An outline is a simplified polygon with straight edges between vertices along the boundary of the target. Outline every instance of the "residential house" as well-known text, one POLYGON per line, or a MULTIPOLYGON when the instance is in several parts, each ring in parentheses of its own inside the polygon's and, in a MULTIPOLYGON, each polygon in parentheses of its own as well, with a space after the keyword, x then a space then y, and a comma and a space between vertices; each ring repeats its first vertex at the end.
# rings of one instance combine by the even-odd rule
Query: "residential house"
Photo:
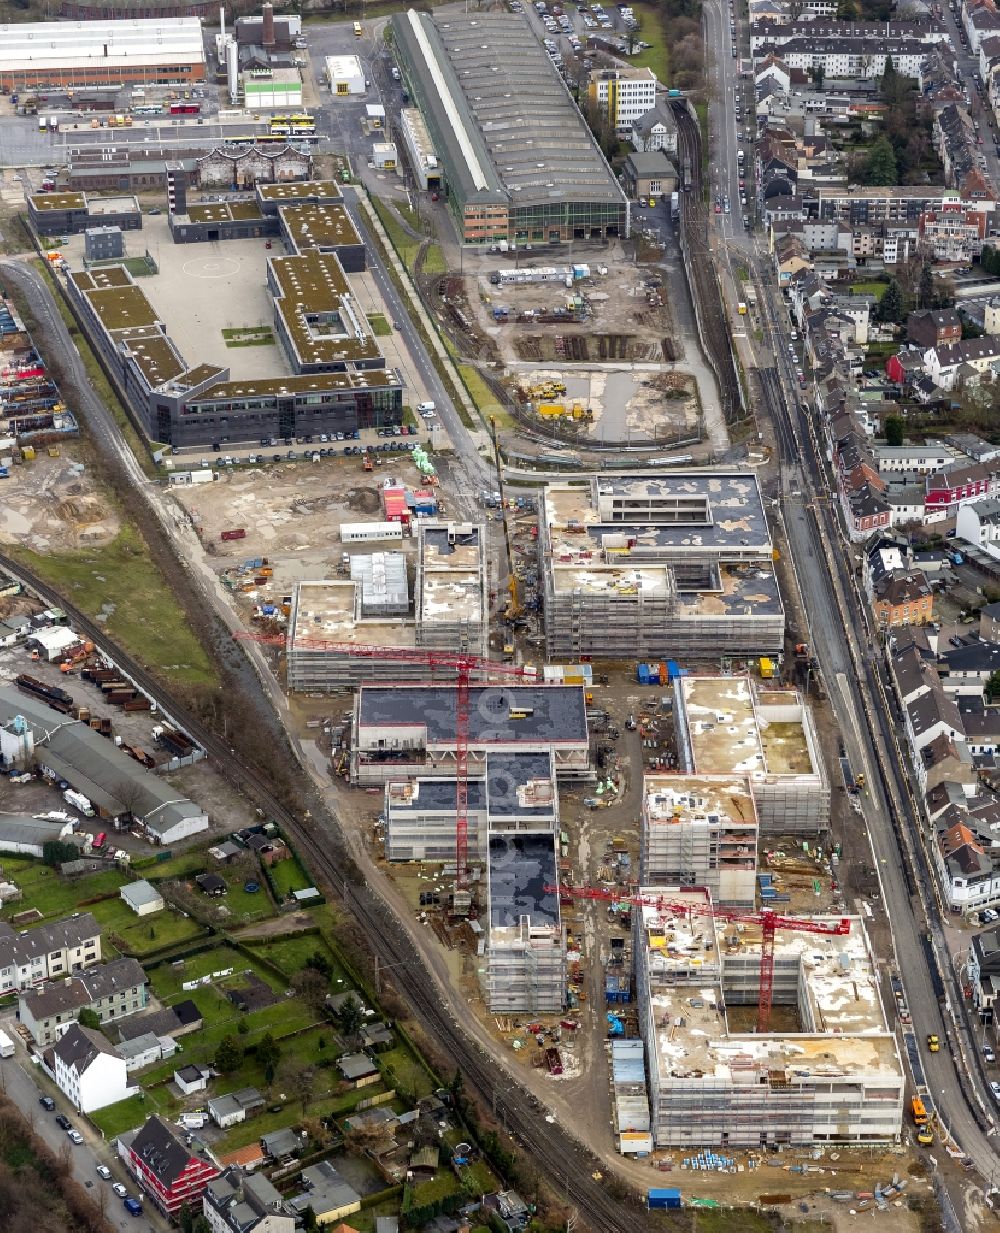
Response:
POLYGON ((918 776, 918 784, 922 796, 945 782, 960 786, 967 797, 974 797, 979 787, 977 774, 969 747, 965 740, 956 740, 943 732, 921 749, 921 772, 918 776))
POLYGON ((979 374, 991 373, 1000 359, 1000 337, 988 335, 980 338, 963 340, 957 343, 944 344, 936 348, 929 348, 924 354, 924 367, 928 376, 942 389, 951 390, 959 384, 959 372, 963 365, 968 365, 979 374))
POLYGON ((633 121, 631 140, 636 149, 641 152, 662 151, 666 154, 676 158, 678 148, 678 131, 677 120, 671 107, 665 103, 659 103, 633 121))
POLYGON ((906 334, 909 341, 923 350, 949 343, 961 341, 962 335, 962 323, 957 311, 950 310, 918 310, 909 312, 906 323, 906 334))
POLYGON ((190 1064, 174 1071, 173 1081, 183 1095, 188 1096, 200 1091, 206 1090, 211 1073, 210 1068, 195 1064, 190 1064))
POLYGON ((65 920, 43 925, 17 933, 7 922, 0 922, 0 995, 32 987, 48 980, 61 978, 93 966, 101 961, 101 931, 92 913, 77 913, 65 920))
POLYGON ((941 652, 938 669, 942 686, 946 692, 956 697, 981 699, 987 683, 993 674, 1000 671, 1000 645, 985 641, 978 637, 963 639, 959 646, 949 646, 941 652))
POLYGON ((228 889, 225 880, 217 874, 207 873, 196 876, 195 881, 201 891, 213 897, 218 897, 226 894, 228 889))
POLYGON ((101 1032, 72 1023, 52 1048, 50 1066, 57 1085, 78 1112, 86 1114, 130 1097, 136 1089, 129 1088, 126 1063, 115 1048, 101 1032))
POLYGON ((203 1022, 201 1014, 196 1004, 189 998, 171 1007, 145 1014, 115 1024, 114 1033, 119 1042, 134 1039, 143 1035, 153 1034, 162 1039, 179 1037, 201 1029, 203 1022))
POLYGON ((532 1211, 522 1198, 513 1189, 483 1196, 482 1204, 485 1211, 496 1217, 506 1233, 519 1233, 528 1227, 532 1217, 532 1211))
POLYGON ((236 1167, 227 1169, 208 1183, 202 1197, 202 1212, 213 1233, 295 1233, 296 1218, 286 1210, 282 1197, 266 1176, 246 1176, 236 1167))
POLYGON ((1000 899, 1000 876, 986 850, 988 842, 983 839, 965 823, 957 823, 940 833, 932 848, 945 900, 950 910, 964 912, 988 907, 1000 899))
POLYGON ((158 890, 147 880, 141 880, 120 887, 120 898, 139 916, 145 916, 155 913, 164 909, 165 905, 164 901, 158 890))
POLYGON ((217 1156, 218 1163, 225 1169, 236 1165, 246 1175, 262 1165, 266 1159, 264 1151, 259 1142, 257 1142, 217 1156))
POLYGON ((134 1135, 119 1136, 119 1151, 125 1163, 143 1191, 163 1214, 170 1218, 174 1217, 185 1204, 196 1209, 208 1184, 219 1175, 219 1169, 207 1159, 192 1153, 177 1133, 157 1115, 151 1115, 134 1135))
POLYGON ((922 693, 904 708, 904 721, 911 749, 916 756, 927 745, 943 733, 953 738, 964 741, 965 735, 960 712, 955 702, 945 694, 939 683, 934 688, 922 693))
POLYGON ((1000 753, 1000 707, 986 704, 982 698, 963 698, 961 706, 963 725, 965 729, 968 747, 974 762, 989 760, 995 761, 1000 753))
POLYGON ((332 1224, 360 1210, 361 1200, 359 1195, 328 1161, 322 1161, 303 1170, 301 1175, 304 1191, 288 1200, 286 1206, 298 1216, 307 1208, 311 1208, 319 1225, 332 1224))
POLYGON ((961 505, 996 496, 1000 488, 997 472, 980 463, 970 463, 965 465, 956 465, 928 476, 925 481, 926 491, 925 505, 927 521, 931 521, 936 516, 942 519, 958 513, 961 505))
POLYGON ((873 589, 873 607, 876 620, 882 629, 904 625, 929 623, 933 617, 933 592, 925 574, 920 570, 895 571, 876 582, 873 589))
POLYGON ((39 1045, 53 1044, 85 1007, 93 1010, 99 1017, 102 1024, 137 1013, 147 1005, 147 981, 141 966, 133 958, 122 958, 89 970, 83 974, 20 993, 18 1000, 18 1018, 39 1045))
POLYGON ((265 1101, 259 1091, 252 1086, 227 1094, 219 1095, 208 1100, 207 1107, 212 1120, 220 1127, 224 1129, 241 1122, 263 1109, 265 1101))
POLYGON ((972 991, 972 1002, 985 1021, 996 1021, 996 1010, 997 1000, 1000 995, 1000 928, 993 926, 972 936, 969 943, 966 972, 972 991))
POLYGON ((1000 557, 1000 499, 990 498, 973 503, 960 506, 956 518, 956 538, 972 545, 995 557, 1000 557))

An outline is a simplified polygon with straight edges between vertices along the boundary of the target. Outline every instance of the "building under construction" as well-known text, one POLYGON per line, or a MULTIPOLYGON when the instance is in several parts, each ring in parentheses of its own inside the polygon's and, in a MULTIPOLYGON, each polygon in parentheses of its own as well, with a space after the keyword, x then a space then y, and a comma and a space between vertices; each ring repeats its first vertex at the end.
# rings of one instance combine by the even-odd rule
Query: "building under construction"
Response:
POLYGON ((784 615, 773 563, 773 550, 756 477, 750 472, 687 471, 653 475, 605 474, 591 476, 589 489, 563 481, 546 486, 539 537, 540 568, 544 581, 546 654, 549 659, 596 657, 651 659, 710 658, 778 652, 784 644, 784 615))
POLYGON ((422 520, 417 525, 418 552, 415 603, 415 635, 416 645, 486 658, 488 653, 488 614, 487 558, 484 528, 477 524, 422 520))
MULTIPOLYGON (((362 684, 356 696, 351 743, 351 781, 364 787, 420 777, 455 778, 457 741, 456 730, 457 691, 454 685, 405 683, 397 685, 362 684)), ((559 779, 590 779, 593 775, 583 686, 526 684, 472 685, 469 690, 467 745, 469 778, 484 776, 487 755, 546 750, 552 754, 554 771, 559 779)))
POLYGON ((750 781, 762 835, 806 835, 814 838, 830 828, 830 790, 811 713, 798 691, 759 685, 746 676, 695 677, 683 676, 674 681, 674 708, 680 768, 689 774, 701 776, 746 776, 750 781))
POLYGON ((633 911, 640 1025, 648 1060, 652 1134, 655 1146, 682 1149, 773 1148, 786 1143, 802 1145, 898 1141, 902 1128, 905 1076, 894 1035, 889 1029, 879 995, 875 963, 861 919, 850 917, 850 931, 843 935, 779 929, 775 935, 773 1005, 799 1021, 791 1031, 758 1034, 734 1028, 732 1019, 759 1000, 761 931, 754 924, 713 918, 710 896, 703 890, 646 887, 639 894, 692 906, 687 910, 647 903, 633 911))
POLYGON ((480 525, 421 519, 416 524, 417 552, 413 607, 409 599, 406 558, 399 552, 350 557, 350 580, 303 581, 295 585, 287 629, 287 681, 289 690, 321 693, 370 681, 454 680, 454 667, 438 667, 416 658, 413 662, 370 655, 365 647, 389 647, 403 651, 434 650, 486 659, 488 651, 488 586, 484 531, 480 525))
MULTIPOLYGON (((555 833, 559 830, 558 797, 551 751, 526 750, 507 753, 487 752, 485 775, 468 780, 467 816, 469 860, 486 861, 488 837, 493 831, 555 833)), ((457 783, 454 777, 419 776, 409 780, 393 780, 385 786, 385 856, 390 861, 438 861, 452 864, 456 858, 457 783)))
POLYGON ((690 776, 657 774, 644 776, 640 852, 640 879, 648 884, 705 887, 710 891, 713 901, 728 906, 752 908, 755 902, 758 826, 755 802, 747 776, 690 776))
POLYGON ((485 975, 485 995, 491 1012, 507 1014, 557 1013, 564 1008, 566 991, 566 935, 560 917, 559 894, 545 889, 557 885, 556 835, 548 831, 543 833, 495 832, 489 835, 487 869, 488 910, 487 961, 485 975))

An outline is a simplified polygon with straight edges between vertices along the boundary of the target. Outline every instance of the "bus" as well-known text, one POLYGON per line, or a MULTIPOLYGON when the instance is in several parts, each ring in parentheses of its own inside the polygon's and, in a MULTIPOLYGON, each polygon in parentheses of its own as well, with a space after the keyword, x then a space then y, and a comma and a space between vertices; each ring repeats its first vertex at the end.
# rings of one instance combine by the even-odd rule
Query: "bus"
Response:
POLYGON ((353 26, 353 32, 356 37, 362 37, 363 33, 362 25, 360 21, 354 21, 353 26))
POLYGON ((315 132, 315 121, 313 115, 306 113, 298 113, 289 115, 276 115, 269 120, 269 129, 272 134, 287 135, 292 132, 298 135, 312 136, 315 132))

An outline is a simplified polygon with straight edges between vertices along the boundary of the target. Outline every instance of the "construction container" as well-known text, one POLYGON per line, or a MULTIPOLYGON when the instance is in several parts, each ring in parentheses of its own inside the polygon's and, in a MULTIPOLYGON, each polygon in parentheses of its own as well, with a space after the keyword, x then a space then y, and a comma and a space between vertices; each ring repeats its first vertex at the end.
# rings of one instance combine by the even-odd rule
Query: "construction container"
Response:
POLYGON ((761 657, 759 661, 759 668, 761 679, 766 680, 770 680, 774 678, 775 674, 775 666, 773 661, 769 658, 765 657, 761 657))
POLYGON ((681 1193, 678 1188, 649 1188, 647 1196, 647 1205, 650 1210, 659 1209, 678 1209, 682 1206, 681 1193))
POLYGON ((229 541, 240 540, 246 537, 246 532, 245 527, 227 530, 221 532, 220 537, 221 541, 229 541))

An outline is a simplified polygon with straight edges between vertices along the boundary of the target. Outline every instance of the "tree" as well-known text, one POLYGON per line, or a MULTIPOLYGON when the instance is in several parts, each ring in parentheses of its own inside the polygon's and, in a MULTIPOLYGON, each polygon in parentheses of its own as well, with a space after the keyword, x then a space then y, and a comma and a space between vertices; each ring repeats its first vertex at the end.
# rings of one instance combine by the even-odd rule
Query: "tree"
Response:
POLYGON ((927 309, 932 307, 935 299, 935 292, 933 271, 930 261, 925 261, 922 265, 920 275, 917 298, 918 308, 927 309))
POLYGON ((328 956, 319 950, 315 950, 308 958, 306 962, 306 966, 310 967, 321 973, 328 981, 331 976, 333 971, 333 966, 328 956))
POLYGON ((1000 669, 991 674, 986 684, 984 691, 987 702, 991 704, 1000 696, 1000 669))
POLYGON ((903 445, 904 433, 904 422, 902 418, 897 416, 888 416, 885 421, 884 428, 887 444, 892 447, 897 447, 903 445))
POLYGON ((315 1233, 319 1226, 316 1214, 311 1205, 306 1207, 301 1211, 302 1227, 304 1233, 315 1233))
POLYGON ((76 860, 80 854, 79 849, 73 844, 57 840, 48 840, 43 843, 42 856, 43 863, 50 867, 55 867, 65 862, 76 860))
POLYGON ((883 99, 891 101, 895 99, 898 89, 899 76, 896 70, 891 56, 887 55, 882 76, 880 80, 880 93, 883 99))
POLYGON ((298 995, 316 1011, 321 1011, 324 1005, 328 989, 328 980, 315 968, 308 966, 295 973, 292 979, 292 985, 298 995))
POLYGON ((272 1034, 268 1032, 258 1042, 255 1050, 257 1061, 261 1066, 267 1083, 270 1084, 273 1080, 281 1058, 281 1049, 272 1034))
POLYGON ((101 1030, 101 1021, 98 1013, 89 1007, 84 1007, 80 1012, 78 1018, 78 1022, 81 1026, 96 1030, 101 1030))
POLYGON ((878 318, 881 322, 898 324, 902 319, 904 310, 902 290, 896 279, 891 279, 878 305, 878 318))
POLYGON ((364 1018, 361 1004, 354 995, 350 994, 341 1005, 336 1016, 338 1025, 346 1037, 353 1037, 359 1032, 364 1018))
POLYGON ((279 1081, 283 1089, 290 1093, 299 1104, 303 1113, 315 1097, 316 1071, 314 1067, 301 1063, 295 1057, 289 1057, 280 1068, 279 1081))
POLYGON ((982 337, 984 333, 983 329, 975 322, 968 317, 964 315, 961 317, 962 339, 973 339, 982 337))
POLYGON ((214 1061, 215 1068, 222 1073, 230 1073, 236 1070, 242 1065, 244 1058, 244 1050, 242 1045, 235 1036, 228 1034, 221 1041, 217 1049, 214 1061))
POLYGON ((896 156, 892 145, 886 136, 882 135, 870 146, 862 167, 862 176, 865 184, 875 186, 895 185, 898 181, 898 172, 896 156))

